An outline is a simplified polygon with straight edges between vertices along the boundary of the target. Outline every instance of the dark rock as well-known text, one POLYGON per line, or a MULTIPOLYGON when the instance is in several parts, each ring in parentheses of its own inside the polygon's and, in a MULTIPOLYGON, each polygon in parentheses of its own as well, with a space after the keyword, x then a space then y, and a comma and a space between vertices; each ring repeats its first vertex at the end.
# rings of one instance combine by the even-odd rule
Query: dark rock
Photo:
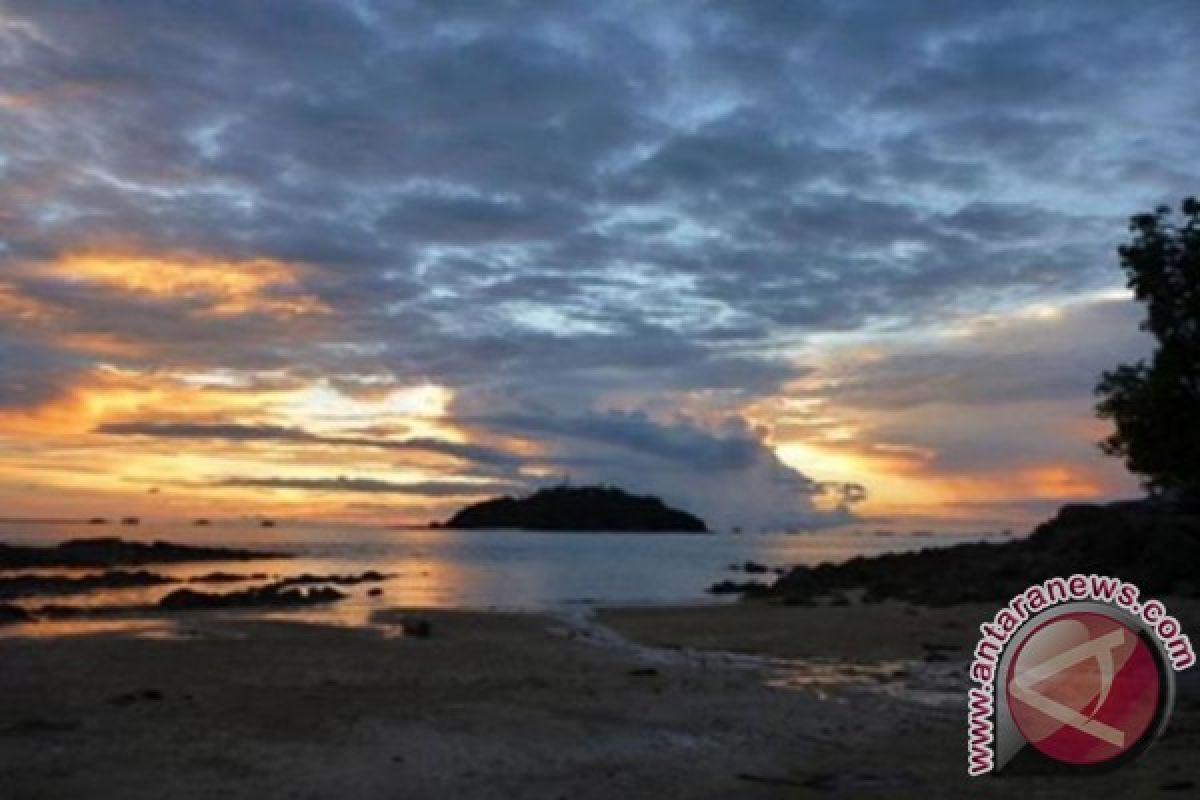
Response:
POLYGON ((266 580, 266 573, 242 574, 216 571, 200 575, 191 577, 188 582, 191 583, 228 583, 245 581, 250 580, 266 580))
POLYGON ((746 561, 742 566, 742 571, 748 574, 766 574, 769 570, 768 566, 751 561, 746 561))
POLYGON ((182 545, 161 541, 149 544, 124 540, 116 537, 96 537, 70 540, 49 547, 23 546, 0 544, 0 568, 17 569, 48 567, 103 567, 192 562, 248 560, 289 557, 285 554, 238 549, 182 545))
POLYGON ((820 594, 825 593, 826 588, 812 568, 805 566, 799 566, 794 568, 777 580, 773 586, 773 593, 781 594, 791 600, 804 599, 811 599, 820 594))
POLYGON ((400 620, 400 626, 405 636, 420 638, 429 638, 432 634, 432 624, 428 619, 417 617, 406 617, 400 620))
POLYGON ((836 607, 843 607, 851 605, 849 598, 842 592, 838 591, 835 591, 829 594, 830 599, 829 604, 836 607))
POLYGON ((1066 505, 1055 518, 1039 526, 1028 538, 995 543, 982 542, 872 557, 858 557, 843 563, 794 568, 775 582, 769 594, 786 603, 796 603, 838 589, 865 588, 864 603, 897 600, 919 605, 940 606, 969 602, 1004 602, 1030 585, 1054 576, 1092 573, 1117 577, 1135 583, 1149 596, 1195 585, 1195 575, 1200 573, 1200 516, 1167 512, 1157 507, 1125 503, 1111 506, 1066 505))
POLYGON ((33 617, 24 609, 18 606, 9 604, 0 604, 0 625, 28 622, 32 621, 33 617))
POLYGON ((1193 790, 1197 787, 1195 781, 1189 780, 1180 780, 1162 783, 1158 788, 1162 791, 1184 791, 1193 790))
POLYGON ((383 589, 377 587, 373 587, 367 591, 367 595, 371 597, 381 597, 384 593, 383 589))
POLYGON ((177 589, 161 599, 158 604, 161 609, 171 611, 205 610, 272 607, 277 608, 299 607, 330 603, 343 599, 347 595, 331 587, 317 587, 306 590, 291 588, 283 581, 223 594, 202 592, 189 589, 177 589))
POLYGON ((97 615, 101 612, 100 608, 54 604, 48 604, 36 609, 37 616, 48 619, 73 619, 97 615))
POLYGON ((67 576, 27 574, 0 578, 0 599, 6 599, 44 595, 68 595, 84 593, 99 589, 117 589, 143 587, 176 583, 176 580, 147 571, 132 572, 115 570, 100 574, 83 576, 75 578, 67 576))
POLYGON ((519 498, 504 496, 471 505, 457 512, 443 527, 450 528, 509 528, 549 531, 683 532, 707 532, 704 521, 689 513, 668 507, 658 497, 633 495, 613 487, 567 487, 563 486, 541 490, 527 497, 519 498))
POLYGON ((636 668, 629 670, 628 675, 635 677, 654 677, 659 675, 659 671, 657 668, 649 667, 645 667, 641 668, 636 668))
POLYGON ((766 584, 756 581, 737 582, 728 580, 724 580, 710 586, 707 590, 708 593, 717 595, 728 594, 742 594, 750 596, 756 596, 765 594, 770 590, 766 584))

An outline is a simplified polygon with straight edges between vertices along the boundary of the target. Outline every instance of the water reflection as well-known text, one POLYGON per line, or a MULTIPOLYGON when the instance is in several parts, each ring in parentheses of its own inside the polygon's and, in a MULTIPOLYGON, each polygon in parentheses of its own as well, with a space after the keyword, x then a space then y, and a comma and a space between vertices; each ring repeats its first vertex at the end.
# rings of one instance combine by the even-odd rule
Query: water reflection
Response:
POLYGON ((788 690, 808 690, 821 699, 829 699, 834 690, 850 687, 875 687, 886 683, 897 687, 910 672, 905 661, 884 661, 866 664, 805 659, 776 662, 765 683, 772 688, 788 690))
POLYGON ((170 639, 186 638, 175 621, 140 618, 110 618, 44 619, 34 622, 13 624, 0 628, 0 636, 30 638, 50 638, 70 636, 109 634, 120 634, 143 638, 170 639))
MULTIPOLYGON (((121 536, 230 547, 246 547, 295 553, 291 559, 171 564, 116 568, 149 571, 176 581, 166 585, 100 590, 74 595, 44 595, 16 601, 30 610, 57 604, 98 612, 103 608, 125 607, 120 621, 111 615, 40 622, 43 635, 132 626, 130 608, 155 606, 164 595, 182 586, 200 591, 223 593, 258 586, 296 575, 358 574, 372 570, 391 575, 385 582, 339 587, 349 597, 332 605, 285 611, 245 612, 252 616, 363 626, 373 612, 390 607, 551 611, 575 607, 732 602, 732 598, 711 596, 704 591, 711 583, 733 576, 728 565, 752 561, 773 566, 839 561, 853 556, 955 543, 964 537, 881 537, 870 532, 838 531, 796 536, 769 535, 557 534, 500 531, 404 530, 340 526, 263 528, 217 522, 206 528, 146 525, 117 531, 121 536), (193 579, 216 572, 261 576, 233 582, 201 583, 193 579), (371 588, 382 588, 382 597, 370 596, 371 588)), ((45 544, 101 533, 88 526, 0 526, 0 542, 45 544)), ((0 575, 38 574, 80 577, 103 569, 0 570, 0 575)), ((19 626, 6 626, 0 635, 13 634, 19 626)))

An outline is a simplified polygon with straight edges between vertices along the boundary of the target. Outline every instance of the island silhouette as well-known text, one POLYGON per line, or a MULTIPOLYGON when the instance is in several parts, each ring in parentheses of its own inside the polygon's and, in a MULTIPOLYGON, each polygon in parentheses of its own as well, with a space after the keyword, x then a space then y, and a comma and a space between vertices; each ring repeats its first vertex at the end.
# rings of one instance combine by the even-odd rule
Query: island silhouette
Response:
POLYGON ((571 487, 560 486, 541 490, 524 497, 500 496, 464 507, 437 528, 476 529, 492 528, 574 532, 648 532, 703 533, 709 530, 704 520, 688 512, 668 507, 659 497, 634 495, 616 487, 598 486, 571 487))

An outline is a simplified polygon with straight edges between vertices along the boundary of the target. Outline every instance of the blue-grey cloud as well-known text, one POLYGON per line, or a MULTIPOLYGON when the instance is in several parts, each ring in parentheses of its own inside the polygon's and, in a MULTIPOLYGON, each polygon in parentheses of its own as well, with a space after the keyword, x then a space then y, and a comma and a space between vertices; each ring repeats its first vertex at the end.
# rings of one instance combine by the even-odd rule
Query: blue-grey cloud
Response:
POLYGON ((400 482, 366 478, 338 477, 334 478, 231 477, 214 481, 212 485, 225 487, 271 489, 298 489, 321 492, 338 492, 415 495, 429 497, 474 497, 497 494, 513 490, 514 486, 510 484, 457 481, 428 481, 400 482))
POLYGON ((369 436, 317 434, 300 428, 267 424, 254 424, 215 422, 185 422, 131 421, 106 423, 97 426, 96 433, 121 436, 139 436, 170 439, 208 440, 222 442, 268 442, 369 448, 438 454, 485 466, 517 466, 528 460, 521 456, 481 444, 457 442, 431 437, 414 437, 402 439, 369 436))
POLYGON ((0 409, 33 409, 62 395, 86 369, 86 360, 38 343, 9 337, 0 328, 0 409))
MULTIPOLYGON (((678 431, 644 431, 605 412, 641 406, 658 419, 674 404, 712 403, 720 412, 780 391, 808 369, 798 355, 813 335, 936 325, 942 318, 1116 285, 1112 249, 1127 213, 1195 191, 1198 104, 1190 90, 1200 59, 1188 36, 1200 23, 1200 6, 1186 2, 1039 3, 777 2, 683 6, 615 0, 568 8, 543 4, 276 0, 252 3, 82 2, 68 5, 8 0, 0 13, 0 288, 65 311, 16 332, 22 349, 71 366, 41 375, 7 370, 2 402, 27 404, 48 396, 77 369, 103 364, 136 371, 226 369, 347 385, 364 373, 400 385, 422 379, 454 387, 463 398, 503 398, 502 414, 527 424, 527 435, 574 441, 580 461, 604 432, 635 457, 692 452, 678 431), (155 252, 202 252, 228 258, 270 257, 306 267, 296 291, 319 297, 331 314, 293 319, 252 312, 215 321, 180 299, 135 297, 46 274, 43 265, 72 248, 116 240, 155 252), (85 343, 98 334, 143 346, 89 350, 85 343)), ((929 382, 939 363, 910 354, 848 384, 896 402, 922 402, 920 384, 966 402, 1003 382, 1045 397, 1077 392, 1081 375, 1056 376, 1049 362, 1000 356, 929 382)), ((754 447, 718 442, 697 446, 701 464, 759 464, 754 447)))

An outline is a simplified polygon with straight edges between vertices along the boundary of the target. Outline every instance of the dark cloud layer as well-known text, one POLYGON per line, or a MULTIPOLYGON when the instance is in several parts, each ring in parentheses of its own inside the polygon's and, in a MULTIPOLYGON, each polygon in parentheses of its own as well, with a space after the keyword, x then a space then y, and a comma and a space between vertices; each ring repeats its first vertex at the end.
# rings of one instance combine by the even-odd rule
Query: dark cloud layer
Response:
MULTIPOLYGON (((697 469, 755 471, 765 461, 759 436, 712 434, 701 443, 688 428, 608 411, 712 402, 725 411, 775 392, 806 372, 793 347, 812 335, 926 325, 1008 303, 1063 297, 1116 284, 1111 251, 1127 213, 1194 191, 1200 102, 1192 88, 1200 59, 1190 35, 1200 24, 1200 6, 1190 2, 759 2, 738 4, 349 2, 302 0, 219 3, 4 1, 0 6, 0 287, 68 312, 5 340, 0 406, 36 405, 78 370, 103 362, 127 369, 283 370, 300 380, 434 382, 457 390, 456 412, 577 446, 579 464, 602 439, 632 457, 694 457, 697 469), (331 313, 306 317, 248 313, 216 321, 180 298, 138 298, 45 274, 44 266, 67 251, 114 241, 153 253, 203 253, 226 259, 268 258, 305 267, 293 291, 317 298, 331 313), (98 352, 77 343, 98 333, 142 346, 98 352)), ((939 379, 941 362, 916 354, 899 357, 853 384, 867 394, 915 404, 931 389, 970 402, 972 393, 993 393, 987 375, 1030 373, 1023 391, 1049 396, 1076 389, 1018 354, 972 362, 939 379)), ((311 434, 281 429, 110 429, 106 432, 302 441, 311 434)), ((505 465, 504 455, 430 440, 404 446, 505 465)))
POLYGON ((341 435, 322 435, 298 428, 265 424, 136 421, 102 424, 96 429, 97 433, 122 436, 143 436, 155 438, 205 440, 225 442, 275 442, 291 444, 306 444, 356 448, 371 448, 402 451, 431 453, 448 456, 483 466, 517 466, 525 460, 518 455, 484 445, 451 441, 429 437, 415 437, 402 439, 341 435))
POLYGON ((331 478, 264 478, 232 477, 216 481, 213 485, 226 487, 270 489, 297 489, 321 492, 340 492, 413 495, 425 497, 473 497, 498 494, 515 489, 513 484, 467 482, 463 481, 432 481, 398 482, 374 479, 341 477, 331 478))

